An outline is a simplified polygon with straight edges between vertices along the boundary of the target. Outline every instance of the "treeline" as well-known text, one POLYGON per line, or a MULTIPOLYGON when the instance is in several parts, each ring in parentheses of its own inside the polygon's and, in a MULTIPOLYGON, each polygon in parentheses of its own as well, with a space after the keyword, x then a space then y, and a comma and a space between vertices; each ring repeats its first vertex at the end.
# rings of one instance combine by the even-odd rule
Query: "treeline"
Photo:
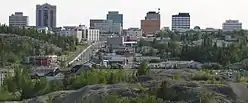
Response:
POLYGON ((144 61, 137 72, 136 72, 132 70, 114 69, 116 70, 99 70, 93 69, 82 71, 80 75, 65 75, 66 77, 62 80, 55 80, 49 81, 45 78, 33 79, 32 80, 29 74, 28 69, 19 69, 21 68, 16 69, 13 76, 10 74, 4 79, 3 84, 0 88, 1 93, 0 96, 0 101, 13 100, 21 100, 26 99, 45 94, 56 91, 63 90, 73 90, 81 88, 88 85, 99 84, 114 84, 122 82, 127 82, 134 83, 136 80, 136 76, 139 75, 147 75, 149 71, 145 62, 144 61))
MULTIPOLYGON (((220 37, 221 36, 216 36, 218 34, 214 35, 204 35, 200 38, 197 37, 193 40, 202 39, 202 43, 198 45, 192 45, 192 41, 187 40, 185 41, 181 41, 181 44, 178 42, 174 40, 170 40, 167 42, 159 40, 155 40, 151 42, 147 41, 141 39, 138 43, 139 48, 140 47, 145 46, 149 46, 153 48, 159 50, 156 52, 152 49, 149 53, 144 55, 155 56, 159 56, 164 59, 177 58, 181 60, 193 60, 205 63, 206 62, 216 62, 221 64, 225 66, 234 63, 239 62, 247 58, 248 56, 247 51, 248 53, 248 49, 246 36, 242 35, 242 37, 239 37, 237 41, 235 43, 231 44, 223 45, 225 44, 219 44, 212 40, 216 37, 220 37)), ((177 34, 173 34, 177 36, 179 35, 177 34)))
POLYGON ((28 69, 16 69, 14 75, 15 76, 8 76, 4 79, 3 84, 0 89, 1 92, 0 97, 0 101, 5 101, 10 100, 8 101, 17 100, 21 100, 26 99, 56 91, 63 90, 73 90, 81 88, 88 85, 99 84, 113 84, 123 82, 134 82, 135 80, 135 72, 127 72, 123 70, 93 70, 95 69, 85 71, 83 72, 79 75, 71 75, 64 78, 66 79, 60 80, 55 80, 49 81, 45 78, 33 79, 31 79, 27 70, 28 69))
POLYGON ((201 62, 216 62, 221 64, 225 66, 234 63, 239 62, 247 58, 248 56, 247 52, 248 52, 247 40, 245 37, 241 39, 237 42, 233 44, 230 44, 226 45, 222 44, 222 46, 218 46, 218 44, 211 39, 214 39, 207 36, 205 36, 201 45, 199 46, 191 46, 187 45, 183 46, 182 47, 180 55, 181 59, 186 60, 195 60, 201 62))
POLYGON ((25 29, 27 28, 20 28, 3 25, 0 25, 0 33, 7 34, 15 34, 21 36, 26 36, 30 37, 43 41, 53 44, 54 44, 59 47, 63 49, 64 50, 70 50, 68 51, 74 50, 76 49, 77 41, 78 40, 74 37, 70 36, 69 37, 56 35, 57 34, 48 34, 50 33, 46 34, 45 32, 40 32, 35 29, 31 28, 25 29))

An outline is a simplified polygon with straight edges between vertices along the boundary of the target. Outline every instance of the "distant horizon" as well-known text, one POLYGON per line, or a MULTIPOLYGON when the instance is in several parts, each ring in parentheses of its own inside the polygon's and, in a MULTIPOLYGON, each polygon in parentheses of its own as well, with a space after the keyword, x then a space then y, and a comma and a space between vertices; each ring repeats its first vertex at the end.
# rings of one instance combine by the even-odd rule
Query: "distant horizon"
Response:
POLYGON ((138 0, 134 1, 128 0, 108 0, 102 1, 92 0, 85 2, 85 0, 62 1, 52 0, 9 0, 2 3, 1 9, 0 24, 8 24, 8 17, 12 14, 16 12, 23 12, 23 15, 29 17, 29 26, 35 26, 35 17, 36 5, 40 4, 41 5, 46 3, 57 6, 57 26, 71 26, 86 25, 88 28, 90 19, 106 19, 106 16, 109 11, 119 11, 119 13, 123 15, 124 20, 123 21, 124 29, 131 28, 140 28, 140 20, 144 19, 147 12, 152 11, 157 11, 158 8, 160 8, 161 22, 161 27, 171 27, 171 16, 180 13, 189 13, 191 17, 191 28, 194 28, 195 26, 199 26, 202 28, 212 28, 221 29, 223 23, 227 20, 239 20, 242 24, 242 29, 248 29, 248 15, 245 14, 248 10, 244 9, 243 8, 248 6, 248 1, 242 0, 237 1, 231 0, 220 0, 216 1, 212 0, 189 0, 185 1, 179 0, 160 0, 144 1, 138 0))

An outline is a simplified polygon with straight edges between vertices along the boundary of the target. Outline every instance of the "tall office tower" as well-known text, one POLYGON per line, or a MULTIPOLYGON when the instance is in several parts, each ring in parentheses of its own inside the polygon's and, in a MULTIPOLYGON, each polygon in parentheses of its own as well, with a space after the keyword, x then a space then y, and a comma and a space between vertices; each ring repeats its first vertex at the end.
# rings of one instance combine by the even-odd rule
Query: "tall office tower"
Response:
POLYGON ((36 5, 36 26, 38 27, 42 27, 55 28, 56 26, 56 7, 55 5, 51 5, 47 3, 46 3, 42 5, 36 5))
POLYGON ((237 31, 242 30, 242 23, 239 22, 239 20, 226 20, 222 25, 222 30, 225 31, 235 31, 236 30, 237 31))
POLYGON ((147 13, 145 17, 145 20, 141 20, 141 28, 143 32, 144 37, 145 36, 152 36, 156 34, 156 32, 160 31, 160 14, 158 10, 158 12, 152 11, 151 11, 147 13))
POLYGON ((28 26, 28 16, 23 16, 23 12, 15 12, 15 14, 13 14, 10 16, 9 17, 9 25, 12 26, 19 27, 28 26))
POLYGON ((109 11, 107 15, 107 20, 113 20, 113 23, 120 23, 123 28, 123 14, 119 14, 119 12, 117 11, 109 11))
POLYGON ((190 29, 190 14, 188 13, 180 13, 176 15, 172 15, 172 29, 173 31, 183 29, 190 29))

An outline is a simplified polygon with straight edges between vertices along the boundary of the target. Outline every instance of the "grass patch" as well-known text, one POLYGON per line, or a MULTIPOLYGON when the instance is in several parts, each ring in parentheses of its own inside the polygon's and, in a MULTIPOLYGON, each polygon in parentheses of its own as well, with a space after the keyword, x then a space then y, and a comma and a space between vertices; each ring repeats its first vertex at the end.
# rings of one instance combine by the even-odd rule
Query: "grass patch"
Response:
POLYGON ((200 81, 209 81, 207 80, 214 81, 219 81, 222 79, 220 77, 211 73, 210 73, 203 71, 198 71, 200 72, 196 72, 191 79, 193 80, 200 81))
POLYGON ((205 84, 205 86, 209 86, 220 87, 224 87, 228 85, 217 83, 214 84, 205 84))

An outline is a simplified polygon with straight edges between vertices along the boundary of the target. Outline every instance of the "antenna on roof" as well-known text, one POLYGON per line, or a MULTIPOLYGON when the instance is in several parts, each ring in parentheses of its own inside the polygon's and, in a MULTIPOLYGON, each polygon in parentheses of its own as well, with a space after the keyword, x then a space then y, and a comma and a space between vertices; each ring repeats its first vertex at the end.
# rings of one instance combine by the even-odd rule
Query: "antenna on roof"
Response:
POLYGON ((160 8, 158 8, 158 13, 160 13, 160 8))

